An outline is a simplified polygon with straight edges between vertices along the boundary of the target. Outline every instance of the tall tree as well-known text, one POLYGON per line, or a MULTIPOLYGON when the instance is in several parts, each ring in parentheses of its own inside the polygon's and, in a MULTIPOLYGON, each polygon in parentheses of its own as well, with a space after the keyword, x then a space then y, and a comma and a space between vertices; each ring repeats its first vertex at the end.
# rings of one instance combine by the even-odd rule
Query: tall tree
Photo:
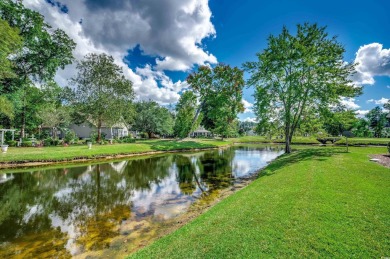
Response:
POLYGON ((182 94, 176 107, 176 117, 175 121, 174 130, 175 135, 181 138, 185 138, 192 131, 199 126, 200 120, 198 119, 196 124, 192 126, 192 122, 195 116, 198 107, 197 102, 197 98, 193 91, 187 91, 182 94))
POLYGON ((16 53, 20 48, 22 44, 22 39, 19 35, 19 32, 17 28, 13 28, 9 25, 7 21, 0 19, 0 80, 7 78, 15 77, 15 74, 13 70, 13 65, 10 59, 10 55, 16 53))
POLYGON ((135 118, 132 127, 135 130, 147 133, 149 138, 151 138, 153 134, 170 135, 173 133, 173 127, 174 121, 172 115, 167 108, 159 106, 157 102, 151 101, 144 101, 135 103, 135 118))
POLYGON ((291 153, 291 140, 301 120, 304 111, 310 109, 316 110, 322 106, 326 107, 332 104, 338 103, 341 96, 352 97, 361 93, 361 88, 354 86, 348 78, 354 71, 353 65, 344 63, 343 59, 344 47, 338 42, 336 37, 329 37, 325 27, 320 27, 316 24, 297 25, 296 35, 292 35, 285 26, 278 36, 271 35, 268 39, 268 47, 262 52, 257 54, 257 61, 244 63, 244 67, 251 75, 248 84, 256 87, 255 96, 255 111, 260 120, 265 117, 271 112, 278 110, 279 114, 278 118, 283 124, 286 145, 285 149, 286 153, 291 153))
POLYGON ((0 3, 0 18, 8 22, 10 26, 19 30, 20 35, 23 39, 21 51, 17 52, 12 61, 14 65, 14 71, 17 76, 3 81, 1 93, 10 93, 16 91, 21 88, 24 92, 20 97, 22 98, 21 107, 17 114, 20 118, 21 134, 24 138, 26 125, 26 119, 29 115, 28 105, 27 100, 28 98, 26 89, 36 81, 48 81, 53 79, 58 69, 64 67, 73 62, 73 57, 72 52, 75 47, 74 41, 67 36, 64 31, 57 29, 53 30, 48 24, 44 22, 44 17, 37 12, 24 7, 21 1, 3 0, 0 3))
MULTIPOLYGON (((232 68, 227 65, 219 64, 214 68, 204 67, 200 67, 197 72, 190 75, 186 80, 199 95, 200 103, 201 103, 199 108, 203 114, 202 124, 209 130, 224 137, 226 137, 237 133, 238 127, 237 114, 244 111, 242 100, 242 91, 245 83, 243 77, 243 71, 236 67, 232 68)), ((197 117, 196 115, 194 120, 195 122, 197 117)), ((197 115, 200 114, 198 110, 197 115)))
POLYGON ((114 120, 119 121, 121 117, 126 111, 127 105, 134 97, 134 92, 132 86, 132 82, 124 77, 122 69, 114 63, 113 57, 105 54, 89 54, 81 61, 77 65, 78 72, 75 78, 71 78, 71 82, 76 88, 74 94, 74 99, 78 112, 86 116, 98 129, 98 141, 101 141, 101 129, 104 122, 111 122, 114 120))
POLYGON ((380 138, 381 136, 382 138, 382 131, 385 127, 386 123, 386 115, 379 106, 378 106, 371 110, 370 110, 366 116, 367 119, 370 127, 374 133, 374 137, 380 138))

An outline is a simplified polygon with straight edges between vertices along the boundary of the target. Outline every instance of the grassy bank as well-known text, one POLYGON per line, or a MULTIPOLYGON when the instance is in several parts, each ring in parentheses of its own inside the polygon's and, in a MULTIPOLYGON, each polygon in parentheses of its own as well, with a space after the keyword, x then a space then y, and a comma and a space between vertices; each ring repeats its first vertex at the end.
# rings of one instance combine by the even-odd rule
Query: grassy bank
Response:
POLYGON ((244 189, 229 197, 189 224, 133 255, 129 258, 244 258, 297 257, 378 258, 390 256, 390 169, 369 161, 369 154, 386 152, 385 148, 351 148, 351 153, 344 153, 345 148, 305 148, 290 155, 282 156, 266 168, 260 178, 244 189))
POLYGON ((17 163, 57 161, 67 161, 77 159, 84 159, 99 158, 107 156, 123 155, 127 155, 143 153, 164 151, 181 150, 201 149, 225 146, 231 144, 231 141, 206 140, 180 141, 168 140, 150 140, 137 143, 106 145, 94 145, 90 151, 86 145, 80 146, 69 146, 65 147, 61 146, 53 147, 36 147, 24 148, 10 147, 7 153, 3 154, 0 154, 0 163, 17 163))
MULTIPOLYGON (((29 147, 25 148, 9 147, 7 154, 0 154, 0 167, 5 164, 21 164, 41 162, 55 162, 101 158, 113 156, 139 154, 166 151, 200 149, 213 148, 230 145, 234 143, 269 143, 282 144, 285 142, 281 139, 274 139, 270 140, 260 136, 244 136, 246 137, 226 139, 224 141, 207 139, 189 139, 183 141, 167 140, 154 140, 138 141, 137 143, 104 145, 95 144, 90 151, 86 145, 78 146, 70 146, 66 147, 62 146, 52 147, 29 147)), ((354 138, 349 140, 350 145, 387 145, 390 139, 362 139, 354 138)), ((308 144, 319 145, 318 141, 314 138, 296 137, 293 140, 293 144, 308 144)), ((336 144, 344 145, 345 140, 341 140, 336 144)))
MULTIPOLYGON (((390 138, 348 138, 348 145, 354 145, 358 146, 363 145, 373 145, 386 146, 390 142, 390 138)), ((255 143, 276 143, 280 144, 284 143, 284 139, 277 139, 273 138, 271 139, 261 136, 246 136, 235 139, 231 139, 235 142, 246 143, 252 142, 255 143)), ((311 144, 316 145, 320 144, 315 137, 293 137, 292 144, 311 144)), ((345 145, 346 142, 345 138, 342 138, 334 144, 338 145, 345 145)))

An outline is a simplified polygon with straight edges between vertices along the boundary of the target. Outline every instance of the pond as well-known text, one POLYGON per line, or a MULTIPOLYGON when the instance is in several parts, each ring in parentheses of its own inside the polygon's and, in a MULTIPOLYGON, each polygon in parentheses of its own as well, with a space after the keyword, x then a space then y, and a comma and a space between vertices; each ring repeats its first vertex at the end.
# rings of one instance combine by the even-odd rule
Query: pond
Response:
POLYGON ((191 153, 174 153, 96 164, 63 166, 55 169, 33 169, 20 173, 0 173, 0 258, 30 258, 77 257, 122 256, 146 244, 150 240, 165 233, 167 225, 175 225, 182 216, 197 209, 196 204, 206 203, 218 197, 219 191, 234 187, 244 178, 251 176, 270 161, 283 153, 283 148, 278 146, 267 146, 245 145, 216 150, 191 153))

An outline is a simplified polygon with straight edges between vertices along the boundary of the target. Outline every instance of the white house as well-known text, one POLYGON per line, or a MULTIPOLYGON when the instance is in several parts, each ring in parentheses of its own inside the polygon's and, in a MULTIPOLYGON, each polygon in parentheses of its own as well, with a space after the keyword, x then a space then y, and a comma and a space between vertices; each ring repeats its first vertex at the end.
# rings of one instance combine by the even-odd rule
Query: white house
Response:
MULTIPOLYGON (((125 123, 121 122, 115 124, 111 127, 103 123, 101 129, 102 135, 104 135, 106 139, 118 138, 127 136, 129 135, 129 131, 125 123)), ((97 134, 97 127, 91 123, 86 122, 79 125, 73 124, 71 124, 68 128, 74 131, 78 137, 83 139, 86 138, 90 138, 90 136, 92 132, 96 132, 97 134)))

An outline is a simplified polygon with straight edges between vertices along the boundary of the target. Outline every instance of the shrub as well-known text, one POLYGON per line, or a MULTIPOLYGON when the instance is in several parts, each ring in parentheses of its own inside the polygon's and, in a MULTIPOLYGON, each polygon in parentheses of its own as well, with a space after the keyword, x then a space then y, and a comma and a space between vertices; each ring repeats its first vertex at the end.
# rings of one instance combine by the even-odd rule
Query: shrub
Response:
POLYGON ((53 142, 52 138, 46 138, 48 139, 44 139, 43 142, 44 146, 50 146, 54 143, 53 142))
POLYGON ((14 147, 17 146, 17 141, 13 140, 10 140, 6 142, 8 146, 9 145, 10 147, 14 147))
POLYGON ((22 143, 22 147, 32 147, 32 141, 23 141, 22 143))
POLYGON ((72 130, 70 130, 65 133, 64 142, 69 144, 73 144, 77 138, 76 133, 72 130))
POLYGON ((58 139, 56 139, 52 141, 52 143, 55 147, 56 146, 62 143, 62 141, 58 139))
POLYGON ((128 136, 120 138, 120 142, 123 143, 135 143, 135 138, 134 140, 131 136, 128 136))

